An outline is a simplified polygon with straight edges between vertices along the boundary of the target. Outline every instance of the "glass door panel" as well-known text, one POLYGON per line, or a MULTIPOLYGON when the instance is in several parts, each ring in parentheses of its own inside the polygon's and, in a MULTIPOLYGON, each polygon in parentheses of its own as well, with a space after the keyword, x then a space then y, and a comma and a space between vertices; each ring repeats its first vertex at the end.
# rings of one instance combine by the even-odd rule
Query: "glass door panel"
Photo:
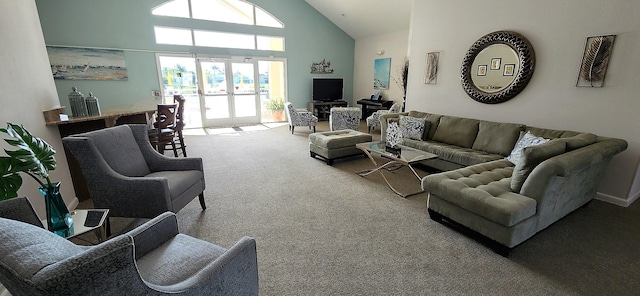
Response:
POLYGON ((185 98, 184 120, 186 128, 195 128, 202 127, 201 107, 200 98, 197 93, 196 88, 199 78, 196 74, 196 62, 192 57, 176 56, 158 55, 158 66, 161 78, 162 92, 162 101, 157 103, 173 103, 173 95, 183 95, 185 98))
POLYGON ((280 122, 286 120, 284 117, 284 110, 279 110, 279 108, 286 100, 285 65, 284 61, 278 60, 261 60, 258 62, 259 80, 259 88, 261 111, 262 122, 280 122))
POLYGON ((233 95, 235 123, 240 124, 255 124, 260 122, 260 119, 258 115, 258 108, 256 87, 255 80, 255 64, 252 62, 235 62, 231 64, 233 76, 233 95))

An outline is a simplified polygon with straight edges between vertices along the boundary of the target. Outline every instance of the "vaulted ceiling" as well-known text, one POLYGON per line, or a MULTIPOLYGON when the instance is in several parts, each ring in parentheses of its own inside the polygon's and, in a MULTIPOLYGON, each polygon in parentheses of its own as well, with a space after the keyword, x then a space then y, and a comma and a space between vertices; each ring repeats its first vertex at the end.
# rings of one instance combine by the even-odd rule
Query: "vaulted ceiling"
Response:
POLYGON ((355 39, 365 38, 386 33, 408 29, 409 27, 413 0, 304 0, 348 34, 355 39))

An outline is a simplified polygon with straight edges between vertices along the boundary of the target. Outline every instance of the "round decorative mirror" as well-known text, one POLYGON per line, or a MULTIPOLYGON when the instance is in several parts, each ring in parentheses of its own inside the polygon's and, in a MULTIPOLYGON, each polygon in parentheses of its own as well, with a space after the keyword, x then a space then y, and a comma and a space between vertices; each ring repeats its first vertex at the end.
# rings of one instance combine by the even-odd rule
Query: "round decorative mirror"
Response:
POLYGON ((530 80, 534 71, 535 63, 535 53, 530 43, 523 35, 510 31, 498 31, 483 36, 471 46, 464 58, 461 70, 461 80, 463 88, 471 98, 482 103, 495 104, 504 102, 514 97, 523 90, 530 80))

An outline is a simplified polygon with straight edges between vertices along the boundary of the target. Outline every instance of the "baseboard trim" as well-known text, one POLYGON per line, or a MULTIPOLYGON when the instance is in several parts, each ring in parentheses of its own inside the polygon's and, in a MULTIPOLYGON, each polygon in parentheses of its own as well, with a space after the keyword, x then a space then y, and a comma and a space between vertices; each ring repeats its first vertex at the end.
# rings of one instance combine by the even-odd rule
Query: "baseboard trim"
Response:
POLYGON ((616 205, 624 207, 628 207, 629 206, 640 197, 640 194, 636 194, 636 195, 629 199, 624 199, 614 196, 598 192, 595 198, 597 200, 598 200, 616 205))

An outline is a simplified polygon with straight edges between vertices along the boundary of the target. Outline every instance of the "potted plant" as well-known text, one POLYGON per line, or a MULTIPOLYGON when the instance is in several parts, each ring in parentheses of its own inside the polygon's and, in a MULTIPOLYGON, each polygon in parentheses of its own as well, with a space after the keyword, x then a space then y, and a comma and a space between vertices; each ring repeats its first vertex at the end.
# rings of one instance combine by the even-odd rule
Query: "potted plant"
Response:
POLYGON ((275 98, 271 100, 266 104, 266 108, 271 111, 273 116, 274 120, 279 121, 283 121, 284 101, 283 99, 279 98, 275 98))
POLYGON ((0 128, 0 132, 8 134, 13 139, 4 139, 9 145, 19 148, 16 150, 4 150, 7 156, 0 156, 0 200, 17 197, 17 192, 20 188, 22 184, 22 177, 19 173, 24 173, 30 176, 40 184, 40 192, 44 195, 47 215, 47 225, 50 231, 67 229, 72 224, 72 220, 67 208, 59 192, 60 182, 52 182, 49 178, 49 171, 56 169, 55 149, 45 141, 32 135, 21 125, 11 123, 7 123, 7 128, 0 128))

